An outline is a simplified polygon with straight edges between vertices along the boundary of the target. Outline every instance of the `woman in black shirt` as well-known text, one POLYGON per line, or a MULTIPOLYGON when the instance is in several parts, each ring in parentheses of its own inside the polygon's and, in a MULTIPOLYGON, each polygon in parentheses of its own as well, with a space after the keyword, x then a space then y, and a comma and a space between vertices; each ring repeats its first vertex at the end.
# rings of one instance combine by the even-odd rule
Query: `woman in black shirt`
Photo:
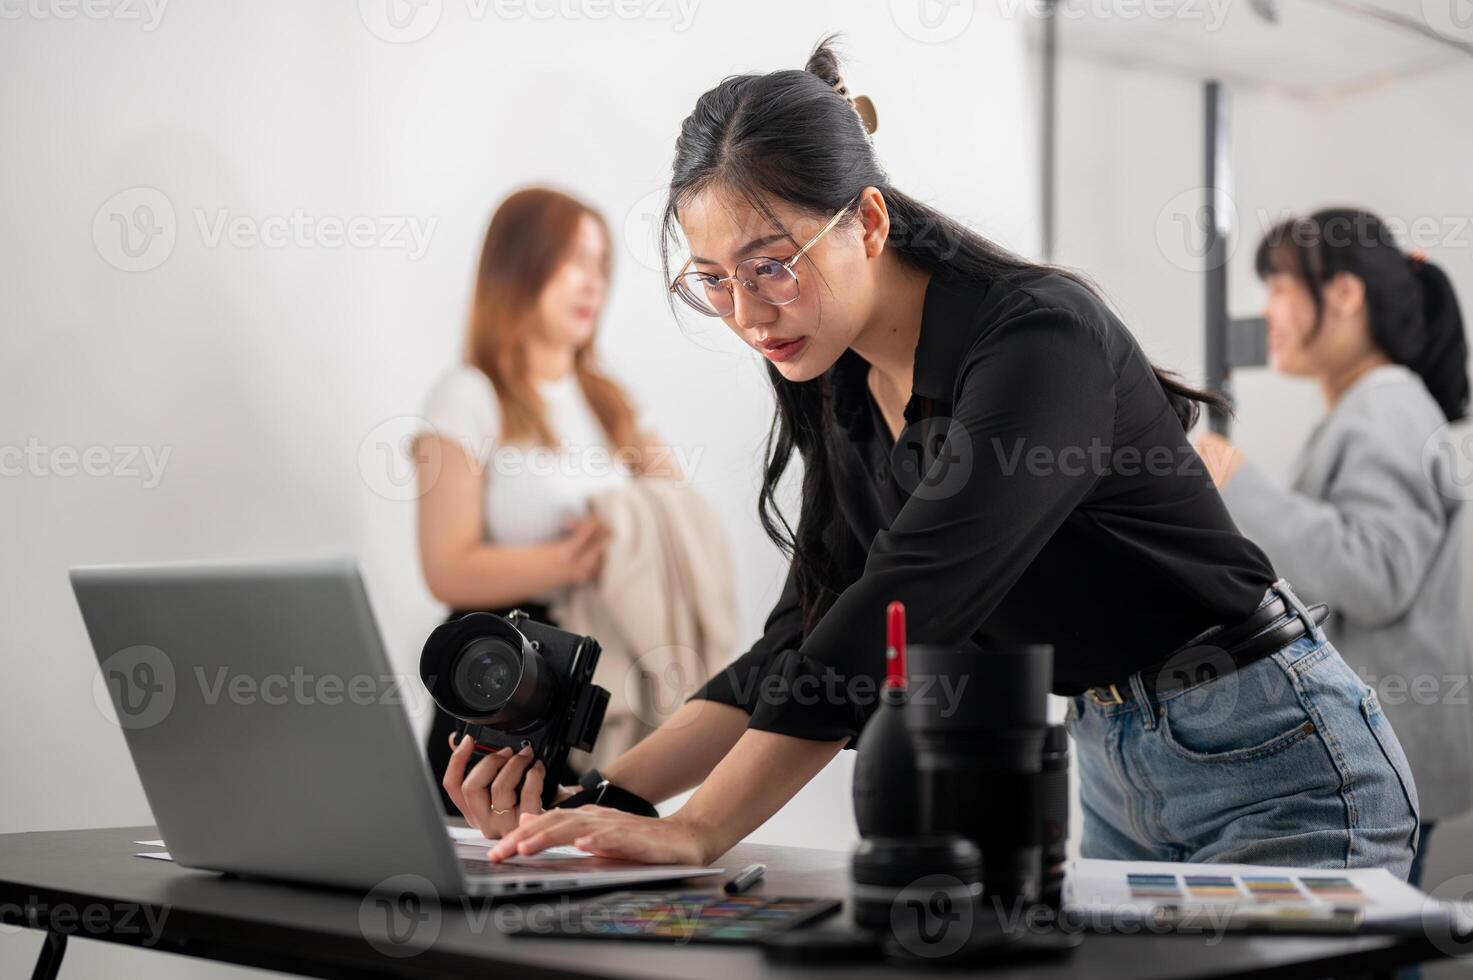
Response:
MULTIPOLYGON (((666 725, 605 770, 609 781, 653 801, 701 784, 681 811, 660 820, 592 806, 529 817, 492 852, 497 859, 563 842, 634 860, 709 862, 767 819, 858 734, 875 702, 887 602, 904 601, 914 641, 954 645, 977 637, 1053 644, 1056 693, 1071 696, 1070 721, 1078 743, 1087 856, 1344 866, 1370 863, 1406 872, 1416 832, 1415 791, 1395 734, 1319 628, 1324 609, 1307 610, 1257 547, 1238 533, 1186 435, 1202 396, 1151 365, 1125 327, 1079 278, 1014 257, 890 185, 827 45, 819 46, 806 69, 732 78, 703 95, 679 134, 666 229, 679 222, 692 251, 670 289, 696 311, 721 318, 767 359, 778 405, 760 507, 768 533, 793 553, 787 583, 758 643, 694 696, 666 725), (773 490, 796 450, 804 462, 801 511, 795 533, 776 510, 773 490), (1209 665, 1235 682, 1202 682, 1194 651, 1219 646, 1209 665), (1201 713, 1202 693, 1231 688, 1234 704, 1201 713)), ((453 798, 485 783, 465 771, 468 745, 454 754, 444 782, 453 798)))

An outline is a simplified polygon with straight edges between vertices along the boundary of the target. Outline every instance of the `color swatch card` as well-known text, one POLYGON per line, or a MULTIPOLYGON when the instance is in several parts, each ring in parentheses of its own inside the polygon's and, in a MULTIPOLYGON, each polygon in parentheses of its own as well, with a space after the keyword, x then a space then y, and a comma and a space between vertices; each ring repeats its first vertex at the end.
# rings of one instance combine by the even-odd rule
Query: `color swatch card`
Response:
POLYGON ((1071 911, 1096 916, 1123 911, 1149 916, 1161 909, 1218 908, 1252 910, 1261 915, 1278 908, 1291 917, 1297 910, 1354 912, 1355 920, 1367 924, 1398 922, 1420 917, 1427 907, 1428 897, 1383 869, 1324 870, 1253 866, 1078 859, 1072 863, 1066 886, 1066 907, 1071 911))

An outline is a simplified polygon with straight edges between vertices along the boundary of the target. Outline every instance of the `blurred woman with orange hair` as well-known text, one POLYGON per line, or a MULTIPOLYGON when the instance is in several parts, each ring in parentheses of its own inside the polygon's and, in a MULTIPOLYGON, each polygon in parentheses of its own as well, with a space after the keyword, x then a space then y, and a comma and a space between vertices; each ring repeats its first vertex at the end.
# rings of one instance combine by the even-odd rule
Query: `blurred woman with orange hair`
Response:
MULTIPOLYGON (((519 607, 541 622, 551 622, 548 606, 558 590, 596 580, 608 534, 588 512, 589 498, 641 476, 679 476, 651 435, 639 428, 629 397, 598 366, 593 340, 607 293, 611 259, 607 224, 592 208, 563 193, 535 187, 515 193, 502 203, 491 220, 481 254, 463 362, 443 376, 431 391, 423 413, 426 426, 414 445, 420 478, 418 526, 421 563, 429 591, 452 609, 452 618, 474 611, 506 612, 519 607)), ((427 743, 433 772, 445 771, 455 719, 437 710, 427 743)), ((497 778, 541 784, 546 775, 529 757, 506 760, 497 778)), ((523 795, 535 804, 536 792, 523 795)))

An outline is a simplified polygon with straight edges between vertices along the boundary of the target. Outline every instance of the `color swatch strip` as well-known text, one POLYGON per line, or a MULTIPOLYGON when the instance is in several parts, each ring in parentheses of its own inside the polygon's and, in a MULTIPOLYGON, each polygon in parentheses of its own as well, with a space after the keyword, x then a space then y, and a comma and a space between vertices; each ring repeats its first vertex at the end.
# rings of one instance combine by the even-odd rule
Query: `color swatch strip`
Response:
POLYGON ((1128 874, 1127 882, 1132 898, 1179 898, 1181 894, 1177 876, 1173 874, 1128 874))
POLYGON ((1241 880, 1251 897, 1260 902, 1280 902, 1285 901, 1294 902, 1303 901, 1305 897, 1304 893, 1292 878, 1279 876, 1243 876, 1241 880))
POLYGON ((1198 876, 1190 875, 1185 877, 1186 886, 1193 898, 1219 900, 1240 898, 1241 892, 1234 878, 1230 876, 1198 876))
POLYGON ((1301 877, 1300 882, 1316 898, 1326 902, 1347 903, 1365 903, 1369 898, 1349 879, 1341 877, 1301 877))

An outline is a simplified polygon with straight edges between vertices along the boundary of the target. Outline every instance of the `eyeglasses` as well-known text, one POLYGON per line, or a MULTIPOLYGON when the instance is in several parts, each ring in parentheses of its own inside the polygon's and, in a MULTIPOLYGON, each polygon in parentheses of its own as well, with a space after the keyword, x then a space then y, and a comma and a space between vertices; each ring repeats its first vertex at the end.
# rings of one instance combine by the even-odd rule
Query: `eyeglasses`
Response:
POLYGON ((668 288, 697 312, 707 316, 724 317, 733 314, 735 305, 733 281, 737 282, 762 302, 772 305, 788 305, 799 298, 799 281, 793 267, 803 255, 840 222, 853 205, 847 205, 839 211, 805 244, 790 258, 784 261, 765 256, 752 257, 739 263, 731 276, 721 277, 699 271, 687 271, 694 259, 688 259, 668 288))

